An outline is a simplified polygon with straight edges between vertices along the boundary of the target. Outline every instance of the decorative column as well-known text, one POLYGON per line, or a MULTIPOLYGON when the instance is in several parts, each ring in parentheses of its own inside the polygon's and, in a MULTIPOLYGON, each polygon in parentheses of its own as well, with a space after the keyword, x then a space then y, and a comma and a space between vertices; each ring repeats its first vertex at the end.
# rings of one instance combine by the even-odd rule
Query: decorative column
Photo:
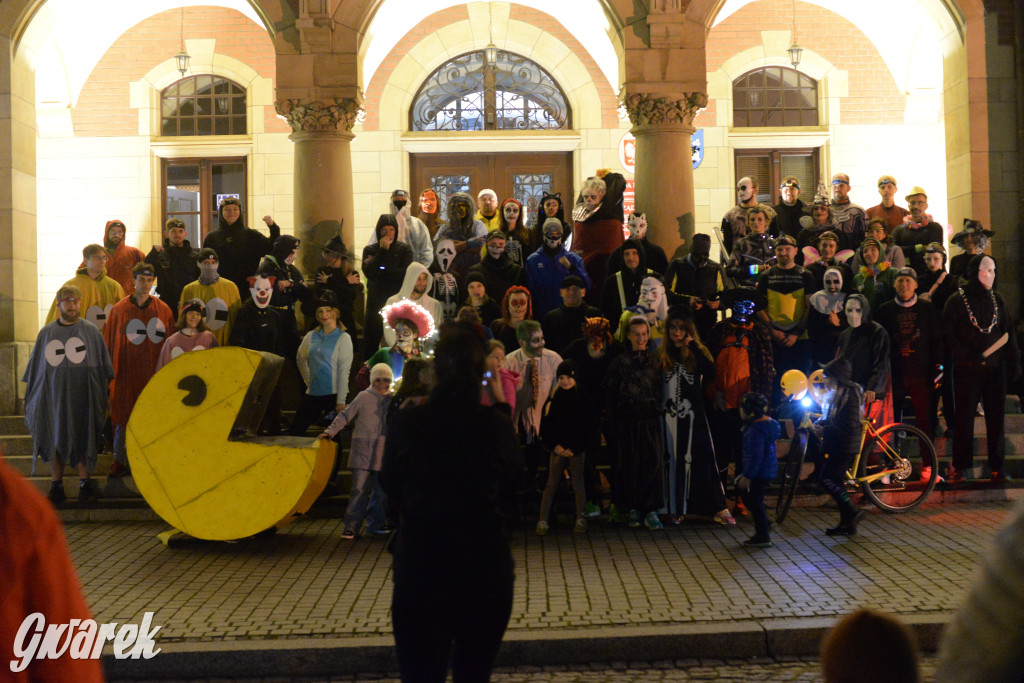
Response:
POLYGON ((694 132, 693 120, 698 111, 707 105, 708 97, 702 92, 671 94, 640 93, 629 94, 625 99, 625 106, 633 126, 631 130, 636 139, 636 206, 646 212, 649 228, 647 238, 665 249, 670 258, 681 242, 689 245, 695 230, 693 168, 692 164, 691 137, 694 132))
POLYGON ((276 112, 285 118, 294 131, 289 137, 295 143, 294 158, 294 220, 296 235, 301 241, 296 264, 308 279, 323 262, 320 249, 328 240, 340 231, 347 247, 354 250, 353 182, 350 144, 355 136, 351 131, 361 110, 361 98, 336 98, 325 102, 291 99, 282 99, 275 102, 276 112))

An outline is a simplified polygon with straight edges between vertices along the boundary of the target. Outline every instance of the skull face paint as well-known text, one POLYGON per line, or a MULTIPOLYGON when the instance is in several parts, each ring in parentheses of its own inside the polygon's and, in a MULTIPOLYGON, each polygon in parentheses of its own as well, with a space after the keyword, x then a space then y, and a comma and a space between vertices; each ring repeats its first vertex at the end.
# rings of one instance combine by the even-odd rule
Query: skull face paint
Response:
POLYGON ((845 304, 845 312, 848 324, 853 328, 859 327, 863 321, 863 308, 861 302, 855 298, 850 298, 845 304))
POLYGON ((755 186, 752 179, 748 177, 743 177, 737 184, 737 193, 738 203, 743 204, 748 202, 753 198, 755 186))
POLYGON ((411 345, 416 338, 417 334, 412 326, 403 320, 398 320, 395 327, 396 341, 397 345, 404 347, 411 345))
POLYGON ((456 253, 453 240, 443 239, 437 243, 435 250, 436 259, 443 272, 448 272, 454 261, 456 253))
POLYGON ((636 239, 642 239, 645 237, 647 230, 647 220, 645 214, 633 214, 629 216, 628 221, 629 237, 636 239))
POLYGON ((256 306, 261 309, 265 309, 269 305, 273 290, 274 283, 277 278, 258 276, 249 278, 250 286, 250 294, 256 306))
POLYGON ((519 205, 513 202, 507 202, 503 208, 503 215, 507 224, 514 227, 517 223, 520 215, 520 210, 519 205))
POLYGON ((508 302, 509 313, 512 320, 521 320, 525 319, 528 308, 529 302, 528 298, 525 294, 516 292, 510 296, 508 302))

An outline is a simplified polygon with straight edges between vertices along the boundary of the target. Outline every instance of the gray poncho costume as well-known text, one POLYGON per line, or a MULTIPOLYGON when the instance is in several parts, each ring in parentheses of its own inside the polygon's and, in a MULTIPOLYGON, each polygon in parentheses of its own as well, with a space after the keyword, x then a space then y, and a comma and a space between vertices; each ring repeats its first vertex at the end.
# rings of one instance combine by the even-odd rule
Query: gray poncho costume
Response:
POLYGON ((49 463, 55 451, 62 455, 65 463, 75 466, 84 461, 90 474, 96 467, 98 450, 108 410, 108 382, 114 378, 112 363, 101 333, 94 324, 79 318, 74 324, 66 325, 57 320, 44 326, 38 336, 23 378, 27 384, 25 402, 25 421, 33 437, 34 455, 49 463))

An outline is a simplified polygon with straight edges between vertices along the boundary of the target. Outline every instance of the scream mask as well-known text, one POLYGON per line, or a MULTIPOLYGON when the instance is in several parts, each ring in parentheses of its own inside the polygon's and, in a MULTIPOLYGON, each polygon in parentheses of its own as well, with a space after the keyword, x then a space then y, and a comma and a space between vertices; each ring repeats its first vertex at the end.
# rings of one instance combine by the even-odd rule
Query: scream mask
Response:
POLYGON ((256 306, 261 309, 265 309, 269 305, 276 277, 267 277, 258 275, 247 279, 250 285, 250 294, 256 306))
POLYGON ((435 250, 435 254, 437 262, 443 273, 447 273, 451 267, 454 261, 456 253, 454 242, 448 239, 443 239, 437 243, 435 250))

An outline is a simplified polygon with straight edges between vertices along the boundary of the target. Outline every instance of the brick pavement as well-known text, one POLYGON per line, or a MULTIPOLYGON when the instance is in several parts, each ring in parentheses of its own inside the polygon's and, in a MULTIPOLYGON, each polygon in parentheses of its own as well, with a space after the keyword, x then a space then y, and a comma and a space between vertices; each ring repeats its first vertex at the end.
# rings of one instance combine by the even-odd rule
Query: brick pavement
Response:
MULTIPOLYGON (((867 515, 858 537, 833 539, 821 532, 836 516, 831 510, 795 509, 774 536, 775 548, 757 551, 738 546, 753 530, 748 520, 733 528, 693 522, 657 533, 595 522, 588 534, 574 537, 564 525, 542 539, 523 529, 512 539, 518 574, 510 631, 523 633, 537 630, 745 623, 784 618, 835 617, 857 606, 876 607, 905 615, 942 614, 955 608, 969 580, 979 553, 1014 505, 1006 502, 925 507, 907 515, 888 515, 875 511, 867 515)), ((238 543, 197 543, 186 548, 166 549, 154 536, 166 527, 158 523, 93 523, 68 525, 67 534, 85 591, 98 621, 138 622, 145 611, 155 611, 160 643, 295 638, 343 638, 389 635, 390 559, 381 540, 342 541, 340 519, 304 519, 280 531, 275 537, 238 543)))

